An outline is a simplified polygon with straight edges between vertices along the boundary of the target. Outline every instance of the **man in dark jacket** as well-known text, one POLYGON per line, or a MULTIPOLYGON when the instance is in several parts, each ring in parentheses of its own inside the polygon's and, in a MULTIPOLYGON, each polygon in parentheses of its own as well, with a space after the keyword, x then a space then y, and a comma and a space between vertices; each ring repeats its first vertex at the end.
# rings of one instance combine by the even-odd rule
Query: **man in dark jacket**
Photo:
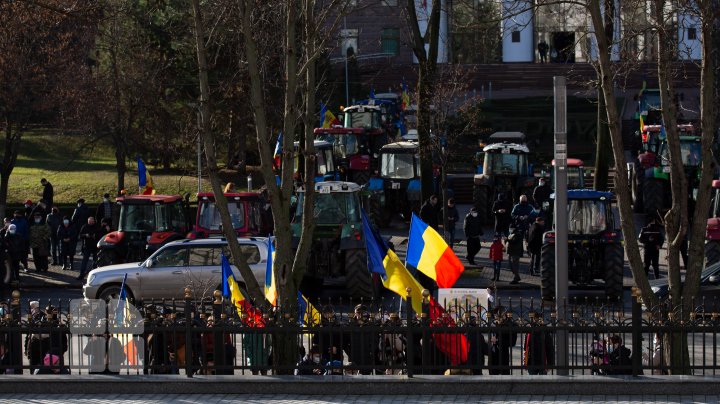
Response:
POLYGON ((77 206, 75 209, 71 218, 71 223, 78 229, 87 223, 87 219, 90 215, 90 210, 85 203, 85 199, 81 198, 77 200, 77 206))
POLYGON ((437 231, 439 226, 438 219, 439 214, 438 199, 437 195, 432 195, 422 206, 420 212, 420 219, 431 227, 437 231))
POLYGON ((110 196, 108 193, 104 193, 102 202, 98 206, 96 212, 96 222, 101 222, 104 220, 112 226, 113 205, 110 200, 110 196))
POLYGON ((514 206, 511 213, 511 217, 516 226, 522 231, 525 236, 527 236, 527 232, 530 222, 534 215, 534 210, 533 205, 529 204, 528 199, 526 195, 521 195, 519 199, 519 203, 514 206))
POLYGON ((447 219, 447 229, 445 229, 449 237, 449 246, 453 249, 455 238, 455 228, 456 224, 459 219, 459 214, 455 204, 454 198, 449 198, 446 207, 444 208, 444 212, 447 219))
POLYGON ((524 347, 524 363, 529 375, 546 375, 548 367, 554 365, 554 350, 552 334, 546 328, 542 323, 541 313, 536 312, 530 312, 532 331, 526 335, 524 347))
POLYGON ((509 229, 511 218, 511 213, 512 207, 511 202, 507 200, 506 194, 502 192, 498 194, 497 199, 493 204, 491 209, 495 217, 495 233, 498 233, 506 237, 509 235, 509 229))
POLYGON ((20 263, 22 263, 25 271, 29 270, 28 269, 29 239, 29 224, 23 212, 23 211, 18 210, 14 212, 14 217, 11 223, 16 225, 16 232, 22 241, 23 250, 19 252, 19 257, 20 263))
POLYGON ((530 271, 531 275, 536 276, 540 275, 540 265, 541 251, 543 239, 543 235, 545 231, 545 223, 543 217, 537 217, 534 222, 530 227, 528 233, 528 250, 531 255, 531 260, 530 271))
POLYGON ((506 240, 507 248, 510 264, 510 268, 514 276, 510 284, 518 284, 520 280, 519 271, 520 259, 523 254, 523 236, 517 228, 513 228, 510 234, 506 240))
POLYGON ((97 266, 97 244, 103 233, 102 229, 95 221, 94 217, 91 216, 87 218, 87 224, 82 227, 80 231, 79 238, 82 242, 82 249, 83 257, 79 275, 76 279, 82 280, 86 273, 90 256, 93 256, 93 266, 97 266))
POLYGON ((551 186, 549 186, 544 178, 540 178, 538 182, 538 186, 534 189, 532 197, 536 208, 541 209, 544 202, 548 201, 552 192, 551 186))
POLYGON ((63 270, 72 270, 72 266, 75 253, 77 238, 77 230, 72 224, 69 218, 66 215, 63 219, 63 225, 58 230, 57 236, 60 241, 60 249, 61 261, 63 266, 63 270))
POLYGON ((646 226, 642 228, 639 237, 639 241, 644 245, 644 269, 647 277, 651 264, 653 267, 655 279, 660 278, 659 263, 659 252, 664 242, 664 236, 662 227, 657 222, 656 216, 652 214, 648 216, 648 222, 646 226))
POLYGON ((632 374, 632 369, 631 350, 626 347, 622 344, 622 338, 617 335, 613 335, 609 338, 607 352, 608 350, 608 361, 607 374, 615 375, 632 374))
POLYGON ((52 265, 59 265, 60 261, 60 242, 58 236, 58 230, 62 224, 62 218, 57 207, 53 207, 50 214, 47 215, 46 220, 47 224, 50 226, 51 232, 50 244, 51 248, 52 260, 52 265))
POLYGON ((474 258, 481 248, 480 238, 483 234, 483 232, 480 219, 476 208, 472 207, 469 213, 465 217, 463 227, 463 229, 467 239, 467 259, 470 264, 475 265, 474 258))
POLYGON ((43 187, 42 198, 46 203, 49 209, 53 206, 54 198, 54 192, 53 185, 43 177, 40 182, 43 187))
POLYGON ((15 224, 10 224, 8 227, 3 240, 3 248, 9 258, 12 277, 14 280, 19 281, 19 266, 24 253, 26 258, 25 245, 26 243, 17 232, 17 228, 15 224))
POLYGON ((512 319, 506 317, 506 309, 502 306, 497 306, 493 309, 494 313, 493 318, 494 320, 492 325, 494 329, 490 334, 488 353, 489 360, 488 365, 495 368, 489 370, 489 374, 494 375, 511 375, 510 363, 512 347, 516 345, 517 341, 517 333, 508 329, 514 326, 512 319))

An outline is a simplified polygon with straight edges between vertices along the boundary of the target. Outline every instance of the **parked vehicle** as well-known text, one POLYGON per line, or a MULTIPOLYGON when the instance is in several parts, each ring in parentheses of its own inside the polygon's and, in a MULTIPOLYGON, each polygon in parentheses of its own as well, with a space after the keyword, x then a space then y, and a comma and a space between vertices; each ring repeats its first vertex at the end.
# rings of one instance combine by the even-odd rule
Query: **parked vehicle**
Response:
MULTIPOLYGON (((568 279, 577 287, 587 287, 593 285, 596 280, 602 280, 607 298, 617 300, 622 299, 623 287, 624 253, 621 232, 616 227, 612 209, 613 193, 590 190, 567 190, 568 207, 568 279)), ((555 300, 555 232, 553 219, 553 229, 544 234, 541 256, 541 296, 543 300, 555 300)))
POLYGON ((186 212, 189 196, 182 197, 178 195, 132 195, 130 196, 121 196, 116 199, 118 217, 114 218, 114 223, 118 223, 118 229, 103 236, 98 243, 98 267, 125 262, 139 261, 143 260, 163 245, 169 242, 185 238, 190 228, 186 212))
MULTIPOLYGON (((312 246, 304 283, 301 287, 306 295, 317 295, 326 281, 343 282, 352 297, 370 298, 373 294, 372 279, 368 267, 361 215, 361 187, 355 183, 335 181, 315 183, 315 200, 313 212, 315 227, 312 246)), ((292 225, 294 247, 298 245, 302 231, 302 218, 305 190, 300 188, 297 199, 297 206, 292 225)))
MULTIPOLYGON (((253 192, 232 192, 224 194, 228 201, 228 208, 235 231, 238 237, 257 236, 262 236, 261 231, 263 227, 261 215, 259 210, 261 201, 260 194, 253 192)), ((222 224, 219 211, 215 203, 215 197, 213 193, 197 193, 198 203, 196 219, 193 231, 186 236, 191 239, 197 238, 218 237, 223 237, 222 224)))
POLYGON ((518 132, 497 132, 489 137, 490 144, 483 147, 482 152, 477 157, 478 163, 483 165, 482 172, 474 176, 473 200, 479 216, 483 223, 491 223, 493 219, 491 208, 499 193, 505 193, 510 200, 517 201, 520 195, 525 194, 531 197, 536 181, 528 161, 529 150, 525 142, 525 134, 518 132))
MULTIPOLYGON (((138 301, 150 299, 183 299, 185 288, 190 288, 196 297, 211 297, 214 291, 222 287, 221 264, 221 252, 229 253, 226 240, 218 238, 175 241, 164 245, 147 259, 140 262, 133 262, 102 267, 91 271, 83 288, 84 297, 88 299, 118 299, 123 278, 127 273, 126 288, 129 298, 138 301)), ((264 284, 266 265, 268 255, 267 238, 239 238, 238 241, 256 279, 260 284, 264 284)), ((239 284, 244 287, 243 279, 236 267, 232 266, 233 273, 239 284)))
MULTIPOLYGON (((700 306, 704 304, 710 311, 717 311, 716 305, 720 305, 720 276, 720 263, 715 263, 705 267, 700 276, 700 287, 698 295, 695 298, 695 307, 700 306)), ((661 300, 668 298, 669 294, 669 285, 668 278, 662 278, 649 281, 653 293, 661 300)), ((685 282, 685 275, 681 274, 681 282, 685 282)))
POLYGON ((720 180, 713 180, 712 185, 714 194, 712 208, 710 215, 707 221, 705 249, 705 256, 706 266, 720 262, 720 180))
MULTIPOLYGON (((584 164, 583 160, 572 158, 567 158, 567 189, 585 189, 585 177, 584 164)), ((554 174, 554 170, 551 168, 550 172, 552 188, 556 189, 554 174)), ((554 158, 551 162, 551 166, 555 167, 555 161, 554 158)))

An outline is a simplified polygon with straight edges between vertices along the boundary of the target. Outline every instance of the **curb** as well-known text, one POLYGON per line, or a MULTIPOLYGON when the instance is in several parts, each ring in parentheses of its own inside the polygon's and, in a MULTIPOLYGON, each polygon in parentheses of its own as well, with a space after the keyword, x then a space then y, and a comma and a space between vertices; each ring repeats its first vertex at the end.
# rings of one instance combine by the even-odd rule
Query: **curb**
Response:
POLYGON ((720 395, 720 378, 696 376, 526 376, 418 376, 411 378, 403 376, 198 376, 191 378, 179 375, 170 376, 164 375, 64 375, 42 376, 19 375, 2 378, 0 382, 0 394, 34 393, 38 394, 171 394, 242 394, 345 395, 407 395, 411 396, 428 395, 501 395, 525 396, 554 395, 591 396, 596 395, 617 396, 621 391, 623 395, 677 395, 681 392, 690 392, 694 395, 720 395))

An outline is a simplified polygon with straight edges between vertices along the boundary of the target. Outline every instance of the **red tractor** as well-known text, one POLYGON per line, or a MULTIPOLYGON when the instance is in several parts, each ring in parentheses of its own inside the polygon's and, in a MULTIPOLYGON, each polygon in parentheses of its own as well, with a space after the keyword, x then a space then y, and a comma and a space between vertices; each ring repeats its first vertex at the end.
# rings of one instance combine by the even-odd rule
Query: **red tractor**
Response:
POLYGON ((118 225, 118 229, 103 236, 98 243, 98 267, 126 262, 142 261, 164 244, 185 238, 189 228, 189 222, 185 212, 188 204, 189 194, 184 198, 179 195, 134 195, 130 196, 121 196, 116 199, 119 215, 114 221, 118 225))
POLYGON ((378 155, 381 147, 389 142, 383 121, 383 111, 378 105, 357 105, 344 108, 343 112, 344 118, 344 125, 327 128, 314 128, 315 139, 326 141, 333 145, 333 152, 335 167, 340 173, 341 179, 354 182, 361 185, 367 183, 372 173, 378 169, 378 155))
MULTIPOLYGON (((235 231, 239 237, 258 236, 262 236, 264 228, 261 213, 261 201, 260 194, 253 192, 235 192, 233 193, 224 193, 228 201, 228 208, 235 231)), ((215 203, 215 198, 213 193, 197 193, 198 203, 196 221, 193 230, 188 236, 188 238, 197 238, 218 237, 222 236, 221 222, 220 215, 215 203)))

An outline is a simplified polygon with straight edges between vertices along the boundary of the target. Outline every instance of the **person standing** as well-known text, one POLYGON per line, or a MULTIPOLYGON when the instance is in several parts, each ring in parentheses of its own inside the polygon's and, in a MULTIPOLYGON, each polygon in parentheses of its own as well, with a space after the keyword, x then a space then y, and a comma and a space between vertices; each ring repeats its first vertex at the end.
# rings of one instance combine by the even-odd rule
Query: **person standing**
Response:
POLYGON ((495 235, 489 251, 489 258, 493 263, 494 275, 492 279, 494 281, 499 281, 500 274, 503 258, 504 248, 501 239, 500 234, 496 233, 495 235))
POLYGON ((446 231, 449 237, 449 245, 451 249, 453 248, 455 239, 455 227, 459 217, 458 211, 456 207, 454 198, 449 198, 447 204, 445 208, 445 216, 447 219, 447 227, 446 231))
POLYGON ((52 184, 46 179, 42 178, 40 182, 43 187, 42 198, 46 203, 49 208, 53 206, 54 198, 54 189, 52 184))
POLYGON ((60 249, 61 261, 63 266, 62 270, 71 270, 72 268, 76 245, 77 237, 77 232, 75 228, 72 224, 68 216, 63 216, 63 223, 58 230, 57 236, 60 241, 60 249))
POLYGON ((509 369, 511 358, 511 349, 517 344, 517 333, 506 329, 515 326, 512 319, 506 316, 506 309, 502 306, 498 306, 493 309, 493 329, 490 333, 489 342, 489 375, 511 375, 511 370, 509 369))
POLYGON ((504 236, 509 236, 509 228, 511 220, 511 214, 512 206, 505 193, 498 193, 497 200, 493 203, 492 210, 495 217, 495 232, 504 236))
POLYGON ((474 258, 481 248, 480 238, 483 234, 481 222, 478 216, 477 208, 472 207, 469 213, 465 217, 463 225, 463 230, 467 239, 467 259, 470 264, 475 265, 474 258))
POLYGON ((91 216, 87 218, 87 224, 82 227, 79 234, 79 239, 82 240, 82 249, 83 257, 80 269, 80 272, 77 278, 78 280, 82 280, 86 274, 90 256, 93 258, 93 267, 97 267, 97 244, 102 234, 102 229, 95 221, 95 217, 91 216))
POLYGON ((18 251, 19 257, 19 262, 22 263, 24 270, 27 271, 28 269, 28 259, 27 259, 29 252, 29 227, 28 222, 23 212, 19 210, 14 212, 14 219, 10 222, 16 226, 16 231, 22 243, 22 251, 18 251))
POLYGON ((437 231, 439 226, 438 219, 439 214, 438 199, 437 195, 431 195, 429 199, 422 205, 420 212, 420 219, 428 225, 437 231))
POLYGON ((79 228, 87 223, 87 219, 90 215, 90 210, 85 203, 85 199, 81 198, 77 200, 77 206, 74 211, 71 220, 72 225, 74 225, 76 229, 79 228))
POLYGON ((511 213, 511 217, 514 224, 522 233, 524 237, 527 236, 527 231, 530 223, 530 219, 534 216, 534 210, 533 206, 529 204, 527 195, 520 195, 519 201, 513 208, 511 213))
POLYGON ((30 246, 32 251, 36 272, 47 272, 49 268, 48 261, 51 232, 50 226, 44 222, 43 214, 40 212, 36 212, 33 218, 33 221, 30 227, 30 246))
POLYGON ((514 276, 514 277, 510 284, 518 284, 520 280, 519 272, 520 260, 523 253, 523 240, 522 235, 517 228, 513 228, 509 236, 506 241, 508 256, 509 254, 510 268, 514 276))
POLYGON ((7 229, 6 233, 3 240, 3 246, 9 260, 12 277, 15 281, 19 281, 19 268, 22 255, 25 251, 25 242, 17 232, 17 226, 14 224, 10 224, 7 229))
POLYGON ((537 217, 531 226, 528 232, 528 250, 531 255, 531 259, 530 272, 532 276, 538 276, 540 272, 541 251, 542 247, 543 237, 545 230, 545 223, 543 217, 537 217))
POLYGON ((547 63, 547 54, 549 47, 547 43, 546 43, 544 39, 541 39, 537 46, 538 51, 540 58, 540 63, 547 63))
POLYGON ((538 209, 542 209, 543 204, 549 200, 552 193, 551 187, 549 186, 544 178, 540 178, 538 182, 538 186, 533 190, 533 195, 532 195, 535 206, 538 209))
POLYGON ((102 201, 98 206, 96 212, 96 222, 100 222, 105 221, 112 226, 113 206, 111 202, 109 193, 104 193, 102 201))
POLYGON ((547 375, 547 367, 554 365, 554 354, 553 339, 551 334, 542 323, 541 313, 531 311, 530 315, 532 331, 526 334, 524 349, 524 364, 526 367, 529 375, 547 375))
POLYGON ((649 269, 651 265, 653 267, 655 279, 660 278, 659 263, 659 253, 661 248, 664 243, 664 235, 661 226, 657 223, 657 219, 655 215, 651 214, 648 217, 648 222, 646 226, 642 228, 639 237, 639 241, 644 245, 644 269, 647 277, 649 274, 649 269))
POLYGON ((23 206, 24 206, 24 214, 25 218, 29 220, 32 218, 33 204, 32 200, 28 199, 29 200, 26 200, 23 206))
POLYGON ((59 255, 60 251, 60 241, 58 237, 58 231, 63 223, 62 218, 57 207, 52 207, 51 213, 47 215, 46 222, 50 228, 51 232, 50 243, 50 248, 52 256, 52 265, 59 265, 60 261, 59 255))

